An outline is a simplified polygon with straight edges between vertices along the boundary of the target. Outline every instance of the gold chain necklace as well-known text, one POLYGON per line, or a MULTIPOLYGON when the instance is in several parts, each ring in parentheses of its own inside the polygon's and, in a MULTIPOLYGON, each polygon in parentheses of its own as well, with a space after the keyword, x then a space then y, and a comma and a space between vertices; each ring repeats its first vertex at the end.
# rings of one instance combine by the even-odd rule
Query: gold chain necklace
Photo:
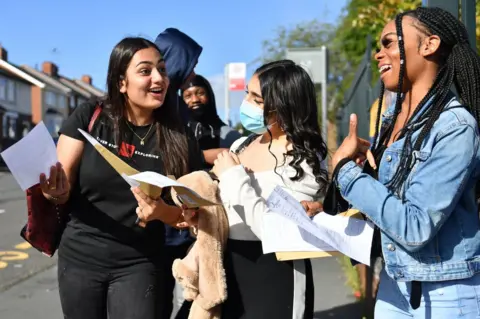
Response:
POLYGON ((129 121, 125 121, 128 127, 134 135, 136 135, 140 140, 140 144, 143 145, 144 145, 144 141, 145 139, 149 134, 153 126, 153 123, 150 124, 150 128, 149 129, 143 138, 138 135, 131 127, 128 122, 129 121))

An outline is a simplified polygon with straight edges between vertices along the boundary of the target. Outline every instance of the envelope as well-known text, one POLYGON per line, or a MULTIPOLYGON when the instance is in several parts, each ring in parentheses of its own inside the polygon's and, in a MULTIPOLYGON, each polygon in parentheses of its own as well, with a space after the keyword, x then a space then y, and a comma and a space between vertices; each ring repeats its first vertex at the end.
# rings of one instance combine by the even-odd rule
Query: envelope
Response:
MULTIPOLYGON (((282 261, 294 260, 305 259, 320 258, 327 257, 340 256, 344 255, 340 252, 336 251, 324 251, 320 252, 275 252, 277 260, 282 261)), ((338 215, 343 215, 343 216, 356 218, 363 219, 360 211, 355 209, 351 209, 338 215)))
POLYGON ((203 198, 194 191, 175 181, 175 177, 171 176, 166 176, 153 172, 140 172, 126 163, 105 147, 89 134, 82 129, 78 129, 82 134, 112 167, 132 186, 138 186, 148 196, 155 199, 159 198, 162 192, 162 187, 170 187, 174 188, 181 202, 190 208, 194 208, 212 205, 218 205, 203 198))

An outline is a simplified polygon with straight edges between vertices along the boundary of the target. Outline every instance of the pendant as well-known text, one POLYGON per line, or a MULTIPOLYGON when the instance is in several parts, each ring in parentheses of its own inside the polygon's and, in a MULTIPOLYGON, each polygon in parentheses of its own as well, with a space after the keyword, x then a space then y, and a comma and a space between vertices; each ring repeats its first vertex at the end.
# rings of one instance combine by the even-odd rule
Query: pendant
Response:
POLYGON ((144 145, 144 141, 142 139, 140 142, 141 145, 144 145))

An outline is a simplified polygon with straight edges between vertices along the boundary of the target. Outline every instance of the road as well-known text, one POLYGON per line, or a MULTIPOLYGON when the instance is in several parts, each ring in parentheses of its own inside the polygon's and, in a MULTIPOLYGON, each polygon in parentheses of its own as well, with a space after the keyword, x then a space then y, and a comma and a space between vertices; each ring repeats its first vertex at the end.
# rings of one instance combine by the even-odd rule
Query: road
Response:
POLYGON ((32 250, 29 245, 24 242, 20 236, 20 231, 26 222, 26 209, 25 196, 12 176, 8 173, 0 172, 0 291, 4 290, 12 285, 25 278, 40 271, 52 266, 56 261, 32 250))
MULTIPOLYGON (((25 202, 24 195, 9 173, 0 173, 0 319, 35 319, 39 318, 61 319, 62 315, 59 302, 56 274, 56 258, 49 258, 39 253, 24 242, 19 235, 20 230, 26 222, 25 202)), ((345 286, 345 280, 339 262, 334 258, 323 258, 312 261, 314 271, 315 287, 315 319, 340 318, 354 319, 359 318, 360 306, 355 301, 349 288, 345 286)))

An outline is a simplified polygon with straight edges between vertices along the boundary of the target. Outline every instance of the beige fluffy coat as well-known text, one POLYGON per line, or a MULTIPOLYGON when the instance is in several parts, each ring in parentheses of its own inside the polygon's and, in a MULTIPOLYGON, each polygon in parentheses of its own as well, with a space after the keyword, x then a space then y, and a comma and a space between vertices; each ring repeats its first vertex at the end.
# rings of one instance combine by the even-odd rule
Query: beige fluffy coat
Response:
MULTIPOLYGON (((219 196, 218 183, 212 179, 208 173, 203 171, 197 171, 179 178, 178 182, 190 188, 206 199, 219 205, 202 207, 198 212, 198 227, 195 234, 197 239, 185 258, 175 260, 172 267, 173 274, 176 279, 184 288, 184 298, 193 302, 188 319, 221 319, 221 304, 227 299, 226 279, 223 264, 223 254, 228 236, 228 221, 226 213, 219 196)), ((177 205, 182 206, 177 198, 175 190, 172 189, 172 197, 177 205)))

